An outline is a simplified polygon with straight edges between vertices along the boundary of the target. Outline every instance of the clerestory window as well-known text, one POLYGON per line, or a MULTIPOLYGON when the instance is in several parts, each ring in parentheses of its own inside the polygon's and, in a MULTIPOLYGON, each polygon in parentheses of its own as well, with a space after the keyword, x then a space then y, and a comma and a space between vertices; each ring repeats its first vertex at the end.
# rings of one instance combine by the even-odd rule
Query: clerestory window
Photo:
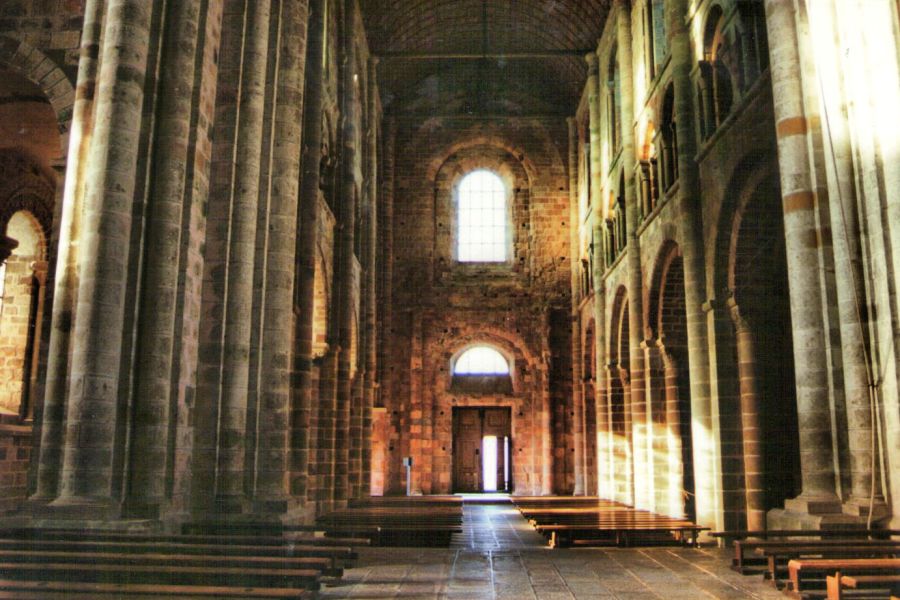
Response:
POLYGON ((460 183, 457 207, 457 260, 461 262, 506 262, 508 258, 508 223, 506 189, 501 179, 495 174, 486 170, 477 170, 466 175, 460 183))

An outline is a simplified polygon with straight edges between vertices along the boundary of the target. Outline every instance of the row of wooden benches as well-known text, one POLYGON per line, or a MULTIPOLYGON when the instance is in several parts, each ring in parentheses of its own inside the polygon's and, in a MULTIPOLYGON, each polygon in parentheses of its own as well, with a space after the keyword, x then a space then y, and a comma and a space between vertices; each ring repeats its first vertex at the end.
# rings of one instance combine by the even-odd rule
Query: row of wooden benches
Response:
POLYGON ((325 531, 330 535, 351 536, 362 536, 371 540, 373 545, 388 546, 449 546, 453 535, 462 531, 463 515, 463 499, 457 496, 412 496, 408 497, 375 497, 351 502, 348 507, 325 514, 317 519, 315 527, 325 531))
POLYGON ((707 529, 687 520, 660 515, 644 510, 635 509, 614 501, 593 497, 551 496, 512 497, 512 500, 523 515, 541 534, 548 538, 551 547, 562 547, 576 544, 611 543, 620 546, 643 544, 678 543, 685 545, 696 545, 699 533, 707 529))
POLYGON ((81 600, 107 598, 126 598, 133 600, 162 597, 188 599, 232 598, 276 599, 313 597, 322 577, 339 577, 347 563, 357 557, 352 546, 365 544, 368 540, 328 538, 310 533, 275 535, 173 535, 102 531, 24 529, 0 529, 0 598, 81 600))
POLYGON ((763 572, 765 578, 795 597, 815 597, 826 596, 830 600, 843 599, 847 589, 858 590, 869 598, 887 598, 900 593, 900 540, 890 538, 900 534, 900 530, 873 530, 829 529, 823 530, 782 530, 727 532, 714 532, 713 536, 733 539, 734 556, 731 567, 744 574, 763 572))

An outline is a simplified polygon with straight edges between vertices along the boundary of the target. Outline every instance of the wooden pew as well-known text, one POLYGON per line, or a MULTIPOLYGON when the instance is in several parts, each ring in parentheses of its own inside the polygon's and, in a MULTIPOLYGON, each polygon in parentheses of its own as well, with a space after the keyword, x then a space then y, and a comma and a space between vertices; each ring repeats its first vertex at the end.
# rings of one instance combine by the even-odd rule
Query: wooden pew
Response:
POLYGON ((528 519, 537 531, 549 538, 551 547, 562 547, 578 542, 594 542, 601 541, 628 546, 640 541, 653 543, 668 542, 696 545, 699 533, 708 529, 686 520, 655 514, 649 511, 631 508, 618 502, 591 497, 513 497, 513 501, 524 517, 528 519))
POLYGON ((767 561, 767 567, 765 577, 773 582, 777 587, 779 572, 783 572, 782 568, 790 559, 811 558, 834 558, 838 559, 873 558, 894 558, 900 551, 900 542, 883 544, 853 543, 847 541, 841 544, 833 545, 817 543, 793 544, 757 547, 756 552, 765 556, 767 561))
POLYGON ((384 499, 367 502, 356 502, 351 506, 320 516, 316 522, 316 527, 323 529, 330 535, 369 535, 376 545, 449 545, 452 535, 462 531, 462 499, 449 500, 446 496, 433 501, 428 497, 404 497, 400 499, 384 499))
POLYGON ((874 575, 842 575, 839 571, 832 575, 827 575, 827 600, 844 600, 843 588, 872 590, 874 588, 884 590, 884 596, 890 594, 893 599, 900 593, 900 574, 874 575))
POLYGON ((789 579, 786 591, 797 596, 808 590, 810 581, 818 581, 820 585, 825 583, 827 574, 833 575, 838 572, 854 575, 876 575, 900 573, 900 558, 865 558, 863 559, 793 559, 788 562, 788 569, 789 579))
POLYGON ((762 540, 736 540, 733 545, 735 555, 732 561, 732 569, 744 574, 757 571, 756 567, 762 566, 764 571, 767 564, 767 558, 763 557, 749 556, 750 553, 758 555, 769 549, 782 549, 801 548, 813 546, 826 550, 830 548, 841 548, 848 545, 878 548, 900 548, 900 541, 851 537, 838 539, 832 538, 822 540, 794 539, 762 540))
POLYGON ((314 593, 308 590, 285 588, 263 588, 224 586, 198 586, 108 583, 39 581, 1 579, 0 584, 0 600, 91 600, 107 598, 114 599, 128 598, 130 600, 160 600, 164 598, 177 598, 181 600, 207 600, 211 599, 234 600, 244 599, 265 600, 307 600, 314 597, 314 593))

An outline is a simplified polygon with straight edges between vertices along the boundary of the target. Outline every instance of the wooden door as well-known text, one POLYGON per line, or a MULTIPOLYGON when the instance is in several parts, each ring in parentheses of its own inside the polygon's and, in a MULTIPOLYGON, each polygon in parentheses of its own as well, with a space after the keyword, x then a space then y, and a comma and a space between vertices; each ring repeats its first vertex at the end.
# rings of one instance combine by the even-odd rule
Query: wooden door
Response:
POLYGON ((484 479, 482 471, 482 444, 485 436, 495 436, 497 447, 497 491, 504 491, 505 474, 512 471, 505 464, 505 450, 511 431, 511 408, 458 407, 453 409, 453 492, 475 493, 484 491, 484 479))
POLYGON ((481 492, 481 463, 482 421, 481 410, 477 408, 453 408, 453 491, 458 492, 481 492))

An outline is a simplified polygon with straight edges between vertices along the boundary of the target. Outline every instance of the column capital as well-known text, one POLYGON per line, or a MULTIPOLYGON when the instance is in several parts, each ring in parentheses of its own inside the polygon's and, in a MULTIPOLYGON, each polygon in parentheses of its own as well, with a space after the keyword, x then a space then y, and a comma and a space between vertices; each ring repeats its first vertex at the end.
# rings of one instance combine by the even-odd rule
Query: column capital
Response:
POLYGON ((588 76, 594 75, 598 74, 598 69, 599 61, 596 52, 592 51, 585 54, 585 60, 588 66, 588 76))

